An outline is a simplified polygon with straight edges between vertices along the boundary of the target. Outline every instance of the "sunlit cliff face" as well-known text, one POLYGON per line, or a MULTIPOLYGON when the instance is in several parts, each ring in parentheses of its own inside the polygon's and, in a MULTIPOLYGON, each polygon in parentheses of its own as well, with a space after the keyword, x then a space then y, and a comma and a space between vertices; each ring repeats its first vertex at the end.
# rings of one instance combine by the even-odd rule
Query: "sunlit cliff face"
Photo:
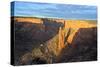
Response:
POLYGON ((64 29, 61 29, 60 27, 59 31, 58 35, 59 33, 59 38, 58 51, 57 50, 58 56, 64 47, 65 48, 64 40, 65 38, 65 34, 66 30, 70 29, 70 34, 67 33, 68 37, 66 41, 67 43, 71 44, 73 39, 74 39, 75 34, 77 33, 80 28, 85 28, 85 29, 94 27, 98 26, 96 25, 96 21, 92 21, 91 23, 91 21, 81 20, 66 20, 62 23, 64 23, 64 29))
POLYGON ((36 18, 30 18, 26 17, 28 18, 23 17, 25 18, 21 17, 20 18, 18 17, 14 18, 15 21, 20 22, 24 22, 37 23, 42 23, 44 22, 40 19, 36 18))
POLYGON ((66 20, 65 23, 65 28, 68 29, 66 28, 71 28, 71 34, 69 36, 67 41, 69 42, 67 43, 71 43, 74 37, 76 32, 81 28, 89 28, 96 27, 96 22, 92 23, 88 21, 82 20, 66 20))

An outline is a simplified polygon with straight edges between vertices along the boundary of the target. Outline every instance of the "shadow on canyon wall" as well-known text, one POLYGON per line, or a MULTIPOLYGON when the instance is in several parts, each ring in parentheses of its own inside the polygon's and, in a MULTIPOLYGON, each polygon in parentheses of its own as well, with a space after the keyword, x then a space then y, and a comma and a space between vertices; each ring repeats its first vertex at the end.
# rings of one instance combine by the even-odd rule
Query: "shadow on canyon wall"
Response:
POLYGON ((65 48, 63 49, 61 53, 57 62, 59 63, 64 62, 75 62, 86 61, 90 61, 97 60, 97 28, 95 27, 93 28, 80 28, 75 35, 73 40, 71 44, 70 44, 65 48))
MULTIPOLYGON (((16 65, 20 65, 21 61, 20 63, 20 58, 24 55, 26 56, 30 56, 30 57, 28 57, 28 60, 29 60, 35 64, 41 64, 42 60, 44 62, 42 63, 47 62, 38 58, 35 60, 34 61, 30 59, 31 56, 30 54, 32 53, 33 48, 37 48, 37 52, 38 50, 38 49, 41 45, 42 44, 43 44, 47 41, 51 39, 58 34, 59 28, 59 27, 63 27, 63 24, 62 23, 58 23, 55 21, 50 21, 47 19, 41 19, 43 20, 43 24, 41 23, 36 23, 26 22, 22 22, 14 21, 13 19, 15 18, 12 18, 12 24, 13 22, 14 24, 14 30, 15 38, 14 43, 15 41, 14 48, 14 61, 15 59, 14 64, 16 65)), ((26 64, 31 64, 31 63, 27 63, 30 61, 28 61, 27 62, 26 64)), ((40 53, 41 55, 41 52, 40 53)))

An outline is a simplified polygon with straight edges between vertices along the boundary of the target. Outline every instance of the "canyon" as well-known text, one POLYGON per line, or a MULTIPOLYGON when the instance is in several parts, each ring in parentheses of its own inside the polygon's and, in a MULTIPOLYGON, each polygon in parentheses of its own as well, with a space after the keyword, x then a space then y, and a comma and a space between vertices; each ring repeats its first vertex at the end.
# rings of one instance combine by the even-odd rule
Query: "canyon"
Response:
POLYGON ((32 64, 36 64, 53 63, 69 62, 73 61, 96 60, 97 55, 96 57, 97 41, 97 22, 93 20, 67 20, 59 19, 45 18, 41 18, 23 17, 12 17, 12 19, 13 19, 11 23, 14 23, 15 41, 14 39, 14 43, 15 42, 14 46, 14 50, 15 64, 17 65, 32 64), (92 57, 92 59, 90 55, 95 54, 92 57), (84 53, 84 54, 80 55, 83 51, 84 53), (86 55, 85 55, 85 52, 87 52, 86 55), (86 57, 87 55, 87 58, 83 58, 86 57))

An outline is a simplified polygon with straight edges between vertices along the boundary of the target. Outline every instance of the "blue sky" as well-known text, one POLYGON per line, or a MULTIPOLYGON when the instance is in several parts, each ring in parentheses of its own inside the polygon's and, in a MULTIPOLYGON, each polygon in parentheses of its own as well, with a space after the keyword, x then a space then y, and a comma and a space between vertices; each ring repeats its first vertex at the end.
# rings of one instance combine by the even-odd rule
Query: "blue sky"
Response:
POLYGON ((14 4, 14 10, 12 5, 11 7, 12 9, 11 12, 12 12, 11 15, 14 16, 20 16, 29 17, 33 17, 48 18, 53 18, 68 19, 75 19, 79 20, 77 19, 90 20, 96 20, 97 18, 97 7, 95 6, 82 5, 78 5, 64 4, 60 4, 48 3, 44 3, 30 2, 22 2, 16 1, 11 3, 14 4))

